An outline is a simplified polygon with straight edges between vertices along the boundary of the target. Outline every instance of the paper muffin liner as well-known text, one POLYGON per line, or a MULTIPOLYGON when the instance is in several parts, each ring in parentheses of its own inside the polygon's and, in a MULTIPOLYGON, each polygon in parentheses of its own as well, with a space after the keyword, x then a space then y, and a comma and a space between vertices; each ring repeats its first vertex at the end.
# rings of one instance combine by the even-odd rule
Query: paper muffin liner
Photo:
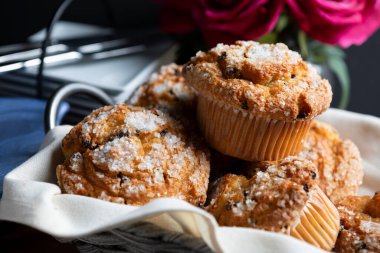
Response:
POLYGON ((296 120, 292 121, 276 120, 266 117, 256 116, 247 112, 233 108, 233 107, 200 95, 198 99, 197 115, 200 128, 210 146, 227 155, 249 161, 273 161, 278 160, 290 155, 294 155, 298 153, 302 146, 302 142, 310 126, 311 120, 296 120))
POLYGON ((340 220, 338 211, 331 201, 327 197, 317 185, 314 191, 311 200, 307 204, 302 212, 299 224, 290 230, 290 235, 296 238, 307 242, 323 249, 329 251, 333 248, 339 232, 340 224, 340 220))

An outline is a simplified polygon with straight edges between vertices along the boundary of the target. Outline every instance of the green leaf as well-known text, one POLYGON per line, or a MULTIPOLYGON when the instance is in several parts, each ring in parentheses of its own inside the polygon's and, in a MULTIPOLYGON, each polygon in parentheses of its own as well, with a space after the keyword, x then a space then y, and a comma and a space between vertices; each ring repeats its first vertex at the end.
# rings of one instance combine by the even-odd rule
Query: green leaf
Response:
POLYGON ((270 33, 269 33, 259 38, 257 41, 261 43, 276 43, 277 41, 277 34, 273 32, 272 32, 270 33))
POLYGON ((298 35, 298 41, 299 47, 301 52, 300 52, 304 59, 308 59, 308 48, 307 37, 305 33, 303 31, 299 30, 298 35))
POLYGON ((337 57, 340 58, 345 58, 345 54, 343 50, 340 48, 335 46, 331 46, 315 41, 311 40, 309 43, 308 54, 309 52, 308 59, 309 61, 318 64, 326 64, 329 58, 337 57))
POLYGON ((346 109, 348 105, 350 96, 350 80, 347 66, 343 58, 344 57, 338 57, 336 54, 335 57, 331 57, 327 59, 327 64, 336 75, 341 86, 341 96, 338 107, 342 109, 346 109))
POLYGON ((336 46, 332 46, 324 45, 317 50, 320 52, 330 57, 335 57, 344 58, 345 56, 345 55, 344 51, 340 48, 336 46))
POLYGON ((284 30, 284 28, 288 25, 289 21, 289 19, 287 15, 285 14, 283 14, 279 17, 275 30, 278 34, 279 33, 284 30))

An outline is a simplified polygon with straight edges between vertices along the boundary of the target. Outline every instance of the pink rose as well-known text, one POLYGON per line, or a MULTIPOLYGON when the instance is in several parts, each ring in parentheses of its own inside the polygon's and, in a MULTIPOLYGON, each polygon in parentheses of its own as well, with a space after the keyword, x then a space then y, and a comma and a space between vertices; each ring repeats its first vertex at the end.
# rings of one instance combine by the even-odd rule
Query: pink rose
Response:
POLYGON ((296 20, 300 28, 313 38, 328 44, 337 45, 344 47, 348 47, 353 44, 358 45, 362 44, 366 39, 380 27, 380 0, 342 0, 338 1, 334 0, 286 0, 292 15, 296 20))
POLYGON ((161 18, 162 29, 167 32, 184 33, 191 31, 198 26, 201 31, 205 40, 210 47, 220 42, 227 43, 232 43, 237 40, 247 40, 256 39, 264 35, 273 29, 284 6, 284 0, 194 0, 194 1, 157 0, 161 5, 161 16, 166 15, 161 18))

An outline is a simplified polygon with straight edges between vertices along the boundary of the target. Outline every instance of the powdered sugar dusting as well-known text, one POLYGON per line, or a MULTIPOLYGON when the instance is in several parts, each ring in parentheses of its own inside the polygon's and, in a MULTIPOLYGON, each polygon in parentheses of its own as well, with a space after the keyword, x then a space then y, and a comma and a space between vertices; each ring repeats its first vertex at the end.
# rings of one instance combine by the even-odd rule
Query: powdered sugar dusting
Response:
POLYGON ((92 118, 88 118, 90 119, 82 125, 82 133, 83 135, 96 134, 104 134, 102 128, 103 130, 101 122, 104 122, 109 116, 110 115, 116 111, 118 106, 116 105, 115 107, 110 110, 103 111, 105 110, 100 111, 97 117, 92 118))
POLYGON ((128 126, 138 130, 142 132, 151 132, 156 130, 167 122, 164 118, 158 116, 149 111, 145 112, 139 111, 137 112, 130 112, 126 118, 125 119, 125 124, 128 126))
POLYGON ((92 159, 94 163, 98 165, 105 164, 109 170, 114 171, 124 171, 133 172, 133 162, 137 159, 139 159, 139 148, 141 148, 140 142, 135 138, 122 137, 124 138, 116 139, 107 143, 94 150, 92 154, 92 159))
POLYGON ((239 64, 242 60, 242 59, 246 59, 256 66, 262 64, 283 64, 284 62, 288 64, 296 64, 303 59, 301 57, 297 52, 289 50, 289 49, 285 44, 279 43, 273 45, 271 44, 261 44, 256 42, 248 41, 239 41, 239 45, 229 45, 219 44, 214 48, 210 50, 220 55, 224 52, 227 52, 227 62, 231 65, 239 64))

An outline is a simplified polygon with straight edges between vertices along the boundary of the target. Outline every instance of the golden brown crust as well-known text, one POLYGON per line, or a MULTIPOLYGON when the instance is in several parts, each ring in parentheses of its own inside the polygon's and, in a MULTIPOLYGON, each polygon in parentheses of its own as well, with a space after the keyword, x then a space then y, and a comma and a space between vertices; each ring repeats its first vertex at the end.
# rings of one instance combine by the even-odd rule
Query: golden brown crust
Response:
POLYGON ((250 227, 280 232, 289 233, 291 227, 295 227, 300 221, 300 217, 303 209, 313 194, 316 185, 313 178, 315 169, 312 163, 293 157, 289 157, 277 164, 267 163, 263 163, 258 167, 252 167, 252 177, 248 177, 228 174, 219 179, 215 190, 212 195, 212 199, 206 210, 213 214, 220 225, 225 226, 237 226, 250 227))
POLYGON ((349 196, 341 200, 337 205, 341 220, 341 230, 334 251, 339 252, 380 252, 380 218, 372 215, 380 211, 379 198, 379 194, 377 194, 372 198, 369 196, 349 196))
POLYGON ((64 192, 84 195, 114 202, 135 205, 147 204, 152 199, 160 197, 175 197, 189 202, 195 205, 203 204, 206 199, 206 195, 209 173, 209 154, 207 149, 197 138, 187 136, 181 124, 156 109, 151 110, 119 104, 115 106, 107 106, 95 111, 74 127, 64 139, 62 148, 66 158, 64 164, 58 166, 57 171, 58 182, 64 192))
POLYGON ((140 106, 150 108, 157 108, 177 118, 182 118, 184 117, 191 118, 195 116, 196 98, 194 90, 187 84, 182 74, 182 65, 177 65, 173 63, 165 66, 162 66, 158 72, 151 75, 150 80, 139 88, 134 95, 131 100, 132 105, 140 106))
POLYGON ((319 186, 331 200, 334 203, 345 196, 354 195, 358 192, 359 187, 362 183, 363 175, 360 153, 356 145, 349 140, 342 140, 335 129, 328 124, 316 121, 313 121, 304 141, 303 148, 299 155, 302 158, 307 159, 315 164, 318 170, 319 176, 317 180, 319 186))
POLYGON ((331 87, 327 80, 321 78, 315 69, 303 61, 299 54, 288 49, 286 45, 280 43, 275 45, 261 44, 250 41, 238 41, 233 45, 226 45, 220 44, 207 52, 199 52, 185 65, 184 75, 189 84, 197 90, 201 95, 211 97, 216 100, 252 114, 282 120, 311 119, 323 112, 329 107, 332 97, 331 87))
POLYGON ((369 214, 371 217, 376 218, 380 218, 380 192, 377 192, 373 197, 368 203, 365 208, 365 213, 369 214))

